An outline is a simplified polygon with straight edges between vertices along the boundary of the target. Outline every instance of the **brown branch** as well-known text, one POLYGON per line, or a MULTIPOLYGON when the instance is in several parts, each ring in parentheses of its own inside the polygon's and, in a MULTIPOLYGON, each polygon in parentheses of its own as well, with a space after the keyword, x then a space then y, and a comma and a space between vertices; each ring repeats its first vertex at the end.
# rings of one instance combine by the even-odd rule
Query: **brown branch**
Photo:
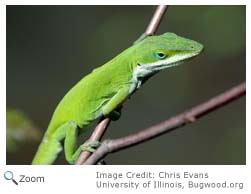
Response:
POLYGON ((168 7, 167 5, 158 5, 156 9, 153 16, 152 17, 149 24, 148 25, 145 31, 134 43, 135 44, 146 38, 148 36, 154 35, 156 33, 157 29, 159 26, 164 14, 165 14, 166 11, 168 7))
MULTIPOLYGON (((111 120, 108 118, 101 118, 100 122, 98 124, 95 128, 91 136, 88 140, 88 142, 95 141, 97 141, 101 139, 109 125, 111 120)), ((84 163, 88 158, 91 154, 91 152, 86 151, 82 151, 78 159, 75 164, 78 165, 80 165, 84 163)))
POLYGON ((159 26, 164 14, 165 14, 166 11, 168 7, 167 5, 159 5, 156 10, 147 28, 146 29, 145 34, 149 36, 150 35, 154 35, 157 30, 157 29, 159 26))
MULTIPOLYGON (((156 32, 158 27, 165 12, 168 6, 164 5, 159 5, 156 9, 156 10, 145 32, 137 41, 139 41, 143 39, 147 36, 152 35, 156 32)), ((102 118, 94 130, 91 136, 88 140, 89 141, 100 141, 106 130, 111 120, 108 118, 102 118)), ((87 151, 82 151, 78 159, 75 164, 83 164, 88 158, 91 154, 91 153, 87 151)))
POLYGON ((180 128, 180 127, 194 122, 202 116, 207 114, 214 110, 223 106, 237 99, 246 94, 246 82, 234 87, 227 91, 201 104, 196 106, 191 109, 158 124, 143 130, 139 132, 122 138, 111 140, 105 140, 102 144, 92 156, 90 156, 84 164, 88 165, 95 164, 103 158, 109 153, 118 151, 138 144, 174 130, 180 128))

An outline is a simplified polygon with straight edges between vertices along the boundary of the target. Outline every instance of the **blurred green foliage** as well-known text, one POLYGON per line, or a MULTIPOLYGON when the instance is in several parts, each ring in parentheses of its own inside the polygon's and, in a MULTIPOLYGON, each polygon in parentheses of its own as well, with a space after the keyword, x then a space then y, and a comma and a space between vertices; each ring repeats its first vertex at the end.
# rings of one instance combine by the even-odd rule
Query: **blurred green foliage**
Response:
MULTIPOLYGON (((155 6, 7 6, 7 105, 18 107, 31 115, 35 122, 45 130, 56 105, 66 92, 79 80, 93 69, 103 64, 131 45, 144 31, 155 9, 155 6)), ((197 58, 181 66, 161 72, 146 83, 124 106, 121 119, 112 123, 104 138, 114 138, 124 136, 150 126, 208 99, 245 80, 246 66, 246 29, 245 6, 170 6, 167 11, 158 30, 158 34, 168 31, 202 42, 205 47, 204 53, 197 58)), ((135 147, 108 156, 106 160, 107 164, 245 164, 246 158, 246 147, 245 134, 246 128, 245 97, 210 114, 193 124, 135 147)), ((7 164, 29 164, 37 145, 28 147, 25 155, 7 156, 7 164)), ((57 163, 65 163, 63 155, 57 163)))
POLYGON ((7 129, 6 130, 6 134, 7 152, 24 152, 26 151, 22 151, 22 145, 33 142, 38 143, 42 136, 41 130, 38 130, 38 129, 34 124, 32 120, 24 113, 19 110, 8 108, 7 107, 6 116, 6 125, 7 129))

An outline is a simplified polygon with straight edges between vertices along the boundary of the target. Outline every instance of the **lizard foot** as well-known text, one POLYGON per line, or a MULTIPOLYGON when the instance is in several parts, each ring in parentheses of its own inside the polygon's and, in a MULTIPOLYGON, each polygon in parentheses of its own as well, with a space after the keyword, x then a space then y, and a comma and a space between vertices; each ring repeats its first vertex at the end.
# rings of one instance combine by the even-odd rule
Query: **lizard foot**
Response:
POLYGON ((102 144, 98 141, 89 141, 91 142, 87 142, 81 145, 80 147, 81 151, 95 152, 96 148, 100 146, 102 144))

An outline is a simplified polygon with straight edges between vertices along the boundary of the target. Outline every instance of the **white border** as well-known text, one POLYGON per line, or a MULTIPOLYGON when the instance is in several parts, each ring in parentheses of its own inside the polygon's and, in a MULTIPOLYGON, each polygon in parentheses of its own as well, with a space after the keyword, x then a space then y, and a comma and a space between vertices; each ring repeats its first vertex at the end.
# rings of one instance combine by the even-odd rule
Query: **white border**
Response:
POLYGON ((150 0, 138 1, 136 2, 132 0, 104 0, 106 1, 98 0, 87 1, 79 0, 2 0, 2 4, 9 5, 154 5, 161 4, 166 5, 164 4, 173 5, 246 5, 248 2, 248 0, 238 0, 240 1, 234 0, 209 0, 211 1, 205 0, 204 1, 198 0, 189 0, 191 1, 183 0, 150 0))
POLYGON ((0 32, 1 36, 0 53, 0 58, 1 62, 0 69, 0 89, 1 93, 0 98, 0 120, 1 118, 0 125, 0 164, 5 164, 6 162, 6 136, 6 10, 4 5, 1 5, 0 10, 1 17, 0 24, 1 29, 0 32))
MULTIPOLYGON (((136 171, 142 171, 149 170, 156 171, 160 170, 173 171, 180 171, 184 170, 195 171, 209 171, 213 176, 217 176, 219 180, 224 177, 234 181, 242 180, 242 181, 246 182, 246 186, 251 183, 250 176, 251 169, 250 164, 251 160, 250 155, 250 120, 247 118, 246 133, 247 140, 246 143, 246 157, 247 166, 132 166, 134 165, 125 167, 123 166, 80 166, 50 166, 19 166, 15 165, 11 166, 5 166, 6 157, 5 153, 6 147, 5 115, 6 109, 6 9, 5 5, 85 5, 92 5, 99 4, 104 5, 103 1, 94 0, 90 1, 76 0, 10 0, 2 0, 0 10, 0 33, 1 37, 0 52, 0 58, 1 62, 0 69, 0 89, 1 93, 0 98, 0 120, 0 152, 0 189, 6 193, 20 193, 20 191, 27 193, 45 193, 60 192, 64 193, 75 192, 86 192, 95 193, 99 192, 106 193, 118 193, 118 190, 105 190, 103 191, 94 189, 93 185, 95 180, 95 175, 93 174, 97 169, 101 170, 118 172, 127 170, 136 171), (18 174, 25 173, 29 173, 33 175, 37 174, 46 176, 47 180, 46 184, 39 185, 33 184, 26 184, 16 187, 9 182, 4 180, 2 175, 4 171, 10 169, 10 168, 18 174)), ((131 0, 115 1, 107 0, 105 4, 110 5, 114 4, 129 5, 133 4, 142 5, 168 4, 183 5, 197 5, 195 4, 204 5, 246 5, 246 11, 247 15, 246 19, 247 35, 247 53, 251 54, 250 37, 251 32, 250 27, 250 4, 248 0, 237 1, 229 0, 228 1, 214 0, 207 1, 195 0, 190 1, 184 0, 167 0, 148 0, 135 2, 131 0)), ((250 61, 250 55, 247 55, 247 59, 246 76, 247 82, 250 83, 250 61)), ((205 191, 199 191, 203 193, 217 193, 220 191, 214 190, 209 190, 205 191)), ((248 100, 246 100, 247 113, 250 113, 250 104, 248 100)), ((140 190, 139 193, 152 193, 154 190, 140 190)), ((242 191, 242 193, 251 193, 250 187, 242 191)), ((153 192, 164 193, 170 192, 168 190, 160 191, 159 189, 153 192)), ((221 193, 237 193, 239 192, 226 190, 221 193)), ((129 193, 125 190, 120 190, 119 193, 129 193)), ((250 94, 247 92, 247 99, 250 99, 250 94)), ((247 89, 249 92, 250 87, 248 83, 247 85, 247 89)), ((182 193, 187 193, 187 190, 182 193)))

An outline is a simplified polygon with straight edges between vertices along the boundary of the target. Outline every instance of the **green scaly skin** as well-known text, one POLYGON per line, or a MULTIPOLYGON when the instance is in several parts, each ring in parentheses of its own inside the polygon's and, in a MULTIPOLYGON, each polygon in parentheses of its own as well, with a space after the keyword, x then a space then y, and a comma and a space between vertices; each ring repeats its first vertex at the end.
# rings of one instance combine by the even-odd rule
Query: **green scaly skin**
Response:
POLYGON ((148 37, 127 49, 117 56, 102 66, 96 69, 82 79, 66 94, 58 105, 53 115, 47 130, 33 160, 32 164, 52 164, 55 160, 62 149, 62 141, 64 141, 64 150, 67 161, 71 164, 75 162, 82 150, 86 149, 85 144, 76 149, 77 136, 85 131, 92 122, 103 116, 107 117, 112 114, 114 110, 123 104, 125 100, 129 97, 149 78, 161 70, 178 65, 185 61, 198 55, 203 49, 203 45, 195 41, 178 36, 173 33, 167 33, 157 36, 152 36, 148 37))

